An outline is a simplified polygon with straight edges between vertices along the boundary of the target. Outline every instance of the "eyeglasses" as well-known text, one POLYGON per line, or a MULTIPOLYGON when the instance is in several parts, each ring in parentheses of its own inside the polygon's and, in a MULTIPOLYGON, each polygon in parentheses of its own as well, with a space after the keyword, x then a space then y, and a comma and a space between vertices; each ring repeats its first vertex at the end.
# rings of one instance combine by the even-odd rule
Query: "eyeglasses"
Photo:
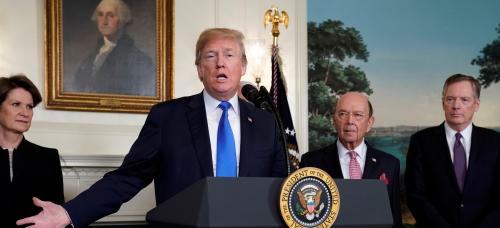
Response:
POLYGON ((443 98, 443 102, 447 105, 452 105, 457 101, 458 101, 462 104, 466 106, 474 102, 474 97, 458 97, 448 96, 443 98))
POLYGON ((353 113, 342 111, 340 111, 336 113, 336 115, 339 119, 344 120, 348 119, 349 117, 349 116, 353 115, 354 119, 358 121, 363 120, 365 116, 366 115, 362 112, 353 112, 353 113))

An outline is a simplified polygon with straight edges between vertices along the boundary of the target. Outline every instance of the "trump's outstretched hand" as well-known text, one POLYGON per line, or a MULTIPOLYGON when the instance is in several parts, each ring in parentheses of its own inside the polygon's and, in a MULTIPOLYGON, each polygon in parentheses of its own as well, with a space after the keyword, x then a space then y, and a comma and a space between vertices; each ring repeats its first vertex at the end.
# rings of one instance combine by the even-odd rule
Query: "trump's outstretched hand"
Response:
POLYGON ((21 219, 16 222, 17 225, 26 225, 31 224, 28 228, 63 228, 70 224, 71 221, 65 209, 61 206, 48 201, 43 201, 33 196, 33 201, 34 205, 42 208, 42 211, 38 214, 34 216, 21 219))

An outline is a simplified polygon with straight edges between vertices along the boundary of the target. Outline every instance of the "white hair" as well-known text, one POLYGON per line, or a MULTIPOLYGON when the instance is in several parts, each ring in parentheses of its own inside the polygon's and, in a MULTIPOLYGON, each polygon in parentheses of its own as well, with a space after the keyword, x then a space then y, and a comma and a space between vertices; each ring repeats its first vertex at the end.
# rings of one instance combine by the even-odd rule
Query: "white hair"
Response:
POLYGON ((131 20, 131 13, 130 9, 126 3, 125 3, 121 0, 102 0, 97 6, 92 15, 91 18, 92 21, 96 21, 97 13, 97 8, 99 8, 99 6, 103 4, 107 4, 114 5, 118 7, 118 15, 120 19, 120 27, 122 27, 128 24, 131 20))

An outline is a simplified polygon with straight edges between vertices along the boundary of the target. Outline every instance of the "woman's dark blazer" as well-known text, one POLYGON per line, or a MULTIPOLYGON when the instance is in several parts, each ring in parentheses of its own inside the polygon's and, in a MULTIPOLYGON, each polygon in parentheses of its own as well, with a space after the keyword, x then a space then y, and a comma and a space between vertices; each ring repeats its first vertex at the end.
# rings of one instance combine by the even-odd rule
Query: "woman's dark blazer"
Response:
POLYGON ((10 182, 10 175, 8 151, 0 149, 0 181, 1 185, 0 190, 0 227, 15 227, 15 221, 21 218, 38 214, 41 210, 33 204, 32 197, 37 197, 42 200, 49 201, 59 204, 64 203, 64 196, 62 172, 58 152, 56 149, 42 147, 32 143, 23 138, 18 148, 13 151, 13 178, 10 182))

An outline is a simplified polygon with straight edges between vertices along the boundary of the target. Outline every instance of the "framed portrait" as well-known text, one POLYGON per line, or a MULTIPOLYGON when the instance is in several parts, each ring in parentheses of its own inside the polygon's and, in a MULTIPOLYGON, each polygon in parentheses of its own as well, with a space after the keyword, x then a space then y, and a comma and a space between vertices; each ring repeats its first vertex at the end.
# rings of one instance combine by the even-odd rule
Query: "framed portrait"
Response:
POLYGON ((45 79, 46 107, 50 109, 113 112, 146 113, 155 104, 172 98, 173 50, 173 0, 94 0, 84 1, 62 0, 46 0, 45 65, 45 79))

